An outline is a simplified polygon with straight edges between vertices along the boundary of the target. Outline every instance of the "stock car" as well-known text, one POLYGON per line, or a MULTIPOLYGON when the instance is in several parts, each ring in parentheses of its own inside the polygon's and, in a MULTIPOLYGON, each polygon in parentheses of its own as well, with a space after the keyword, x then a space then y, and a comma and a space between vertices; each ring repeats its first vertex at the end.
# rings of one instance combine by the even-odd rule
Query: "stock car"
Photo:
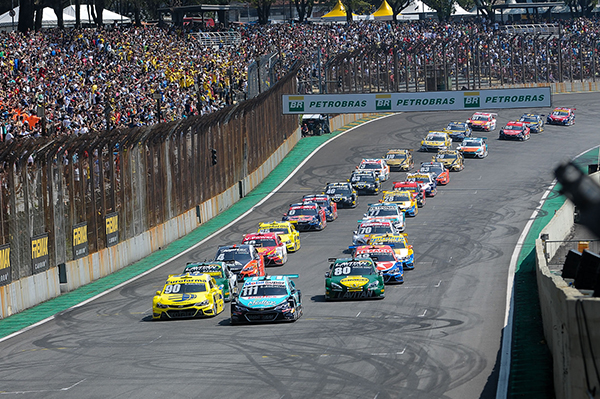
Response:
POLYGON ((216 284, 223 294, 224 301, 228 302, 237 291, 237 277, 234 273, 230 271, 228 266, 224 262, 211 261, 207 262, 188 262, 182 274, 190 273, 191 274, 206 274, 213 278, 216 284))
POLYGON ((422 162, 418 173, 432 174, 435 179, 437 184, 442 185, 448 184, 450 179, 449 170, 445 167, 443 163, 439 162, 422 162))
POLYGON ((351 251, 360 245, 366 245, 371 237, 375 235, 396 234, 401 234, 394 226, 390 221, 375 220, 373 221, 363 221, 358 224, 358 228, 353 233, 353 245, 350 246, 349 249, 351 251))
POLYGON ((294 204, 290 204, 289 208, 286 214, 284 214, 282 221, 288 221, 294 224, 297 230, 302 230, 306 231, 311 229, 322 230, 326 227, 327 223, 325 209, 314 203, 296 203, 294 204))
POLYGON ((352 185, 348 182, 336 182, 332 183, 327 183, 325 190, 325 194, 329 195, 333 202, 334 202, 340 207, 350 207, 355 208, 358 204, 358 194, 352 185))
POLYGON ((460 151, 456 150, 446 150, 440 152, 434 157, 433 161, 442 163, 442 165, 450 171, 462 171, 464 168, 464 157, 460 151))
POLYGON ((359 223, 363 221, 378 220, 386 220, 392 222, 393 226, 399 231, 404 231, 405 227, 405 217, 404 213, 397 203, 376 203, 374 204, 369 204, 367 211, 363 216, 363 220, 359 221, 359 223))
POLYGON ((393 182, 393 190, 405 190, 410 192, 417 203, 417 206, 420 208, 424 207, 426 203, 426 194, 425 189, 423 185, 417 182, 409 182, 405 181, 403 182, 393 182))
POLYGON ((270 233, 253 233, 247 234, 243 237, 242 244, 253 245, 263 258, 266 266, 268 264, 280 266, 287 262, 287 249, 280 236, 276 233, 268 232, 270 233))
POLYGON ((375 172, 369 171, 360 171, 358 170, 353 172, 349 180, 355 190, 360 194, 369 194, 378 195, 381 184, 380 181, 375 172))
POLYGON ((448 124, 444 131, 447 132, 452 140, 460 142, 465 138, 472 136, 472 130, 467 122, 453 121, 448 123, 448 124))
POLYGON ((384 279, 384 283, 403 283, 403 263, 398 258, 391 246, 387 245, 366 245, 357 247, 353 258, 361 258, 365 257, 372 258, 375 262, 377 268, 382 274, 384 279))
POLYGON ((448 149, 452 147, 452 140, 447 132, 441 131, 430 131, 426 137, 421 141, 421 151, 435 151, 448 149))
MULTIPOLYGON (((416 182, 422 184, 426 194, 426 196, 432 197, 437 194, 437 184, 435 178, 431 174, 427 173, 412 173, 407 175, 406 181, 411 182, 416 182)), ((393 187, 396 188, 396 186, 393 187)))
POLYGON ((519 122, 526 123, 532 133, 541 133, 544 129, 544 122, 543 115, 533 114, 523 114, 519 120, 519 122))
POLYGON ((389 178, 390 168, 384 159, 362 159, 361 164, 357 167, 358 171, 375 172, 375 174, 381 182, 385 181, 389 178))
POLYGON ((557 107, 548 115, 546 121, 548 124, 565 125, 573 125, 575 122, 575 108, 569 108, 557 107))
POLYGON ((397 256, 403 263, 403 268, 406 270, 410 270, 414 269, 414 253, 413 246, 408 244, 406 232, 399 234, 388 234, 372 236, 368 241, 368 245, 388 245, 392 247, 397 256))
POLYGON ((193 274, 187 273, 180 275, 170 275, 161 291, 157 291, 153 298, 152 311, 153 320, 176 319, 215 316, 223 311, 224 307, 224 300, 222 291, 219 289, 213 278, 206 274, 193 274))
POLYGON ((325 300, 340 299, 357 299, 376 298, 383 299, 385 295, 384 279, 382 273, 378 271, 372 258, 329 258, 330 264, 329 271, 325 273, 325 300))
POLYGON ((256 276, 265 276, 265 270, 264 259, 253 245, 235 245, 222 246, 218 248, 217 253, 214 260, 217 261, 226 263, 232 272, 236 274, 238 282, 246 278, 256 276))
POLYGON ((300 237, 299 233, 295 228, 293 224, 289 222, 282 222, 275 221, 268 223, 259 223, 258 233, 276 233, 280 236, 282 241, 285 245, 288 252, 294 252, 300 249, 301 245, 300 237))
POLYGON ((394 203, 398 205, 401 210, 408 216, 415 217, 418 213, 418 206, 417 202, 416 197, 413 193, 407 190, 396 190, 392 191, 383 191, 383 198, 380 202, 390 203, 394 203))
POLYGON ((405 149, 391 149, 386 153, 385 158, 386 162, 391 169, 402 171, 408 171, 414 167, 414 161, 413 156, 411 150, 405 149))
POLYGON ((302 203, 316 203, 320 206, 324 208, 326 213, 326 218, 328 222, 333 221, 338 217, 337 203, 332 200, 329 195, 325 194, 318 194, 310 195, 311 194, 302 196, 302 203))
POLYGON ((499 139, 505 140, 512 139, 524 141, 530 139, 530 130, 526 123, 521 122, 509 121, 499 132, 499 139))
POLYGON ((471 118, 467 120, 467 123, 472 130, 476 130, 491 131, 496 128, 496 118, 497 114, 495 113, 475 112, 471 117, 471 118))
POLYGON ((466 157, 468 156, 473 157, 484 158, 488 156, 488 146, 485 138, 477 137, 479 138, 472 137, 464 140, 457 149, 466 157))
POLYGON ((231 303, 231 324, 271 322, 278 321, 287 321, 292 322, 297 320, 301 317, 303 312, 301 291, 296 288, 292 279, 298 277, 298 275, 277 275, 273 276, 254 277, 245 281, 240 291, 240 294, 233 299, 231 303))

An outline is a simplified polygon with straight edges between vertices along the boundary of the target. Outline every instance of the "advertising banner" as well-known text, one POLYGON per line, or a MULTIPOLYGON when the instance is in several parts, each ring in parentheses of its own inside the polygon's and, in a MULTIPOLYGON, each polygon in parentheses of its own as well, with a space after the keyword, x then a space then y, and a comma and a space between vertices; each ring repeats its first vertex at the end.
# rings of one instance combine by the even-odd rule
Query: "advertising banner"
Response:
POLYGON ((83 222, 73 226, 73 240, 72 244, 73 248, 73 260, 79 259, 84 257, 89 254, 88 238, 87 231, 87 222, 83 222))
POLYGON ((35 236, 31 238, 31 252, 32 270, 32 274, 36 274, 45 271, 49 268, 49 258, 48 237, 48 233, 43 233, 43 234, 35 236))
POLYGON ((107 214, 105 219, 106 227, 106 246, 109 247, 116 245, 119 241, 118 226, 118 213, 107 214))
POLYGON ((10 247, 9 243, 4 245, 0 246, 0 286, 6 285, 12 282, 12 276, 11 272, 12 272, 10 261, 10 247))
POLYGON ((283 114, 323 114, 393 112, 422 111, 485 110, 508 108, 528 108, 551 107, 551 92, 549 86, 539 88, 497 89, 471 91, 449 91, 405 93, 378 93, 344 94, 302 95, 283 95, 283 114))

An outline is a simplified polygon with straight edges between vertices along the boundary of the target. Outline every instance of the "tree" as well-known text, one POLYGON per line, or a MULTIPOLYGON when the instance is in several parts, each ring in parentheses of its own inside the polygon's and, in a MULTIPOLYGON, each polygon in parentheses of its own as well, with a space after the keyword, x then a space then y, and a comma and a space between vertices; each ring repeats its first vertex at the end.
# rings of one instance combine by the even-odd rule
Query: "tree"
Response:
POLYGON ((428 4, 426 4, 437 12, 438 19, 441 21, 447 21, 455 10, 453 0, 428 0, 428 4))
POLYGON ((494 12, 492 8, 492 6, 496 4, 499 0, 475 0, 475 4, 480 13, 484 16, 489 20, 493 21, 494 19, 494 12))
POLYGON ((314 0, 294 0, 295 7, 298 13, 298 17, 300 22, 302 22, 312 14, 312 12, 314 5, 314 0))
POLYGON ((401 10, 405 8, 409 5, 411 0, 388 0, 388 3, 392 9, 393 13, 393 21, 398 24, 397 15, 399 15, 401 11, 401 10))
POLYGON ((358 13, 360 14, 364 12, 369 13, 372 6, 373 5, 363 0, 344 0, 342 1, 346 11, 347 22, 352 22, 354 13, 358 13))
POLYGON ((266 24, 269 22, 270 10, 271 5, 273 4, 275 0, 251 0, 251 4, 257 9, 258 19, 258 24, 266 24))
POLYGON ((18 25, 18 31, 22 32, 26 32, 34 28, 34 13, 35 9, 33 0, 21 0, 20 3, 18 25))
POLYGON ((591 17, 592 12, 595 7, 598 3, 598 0, 565 0, 565 4, 570 7, 571 13, 574 18, 580 16, 591 17))

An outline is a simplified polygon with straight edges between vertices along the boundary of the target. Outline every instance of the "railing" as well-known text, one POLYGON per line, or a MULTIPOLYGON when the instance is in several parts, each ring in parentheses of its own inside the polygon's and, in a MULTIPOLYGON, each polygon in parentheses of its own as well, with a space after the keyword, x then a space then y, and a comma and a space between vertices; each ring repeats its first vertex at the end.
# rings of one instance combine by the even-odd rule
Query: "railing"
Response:
POLYGON ((557 271, 557 267, 561 269, 564 264, 567 253, 571 250, 575 250, 580 252, 584 249, 587 249, 595 253, 600 253, 600 240, 596 239, 581 239, 577 240, 570 240, 558 241, 542 240, 545 255, 549 269, 557 271), (555 254, 552 257, 551 254, 555 254))
POLYGON ((241 40, 241 34, 238 32, 198 32, 193 34, 203 46, 211 47, 216 46, 236 46, 240 44, 241 40))
POLYGON ((554 35, 558 36, 560 33, 560 24, 551 24, 534 24, 512 25, 507 25, 502 27, 501 30, 509 34, 516 35, 531 34, 535 35, 539 34, 546 35, 554 35))

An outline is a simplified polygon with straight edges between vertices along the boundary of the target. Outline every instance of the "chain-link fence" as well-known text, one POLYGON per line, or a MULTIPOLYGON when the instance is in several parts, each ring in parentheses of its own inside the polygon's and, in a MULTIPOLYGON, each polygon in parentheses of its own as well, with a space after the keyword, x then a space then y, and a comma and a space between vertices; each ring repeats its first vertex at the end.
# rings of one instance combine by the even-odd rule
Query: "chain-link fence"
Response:
MULTIPOLYGON (((0 182, 2 189, 0 197, 0 250, 5 243, 10 245, 10 277, 0 281, 3 285, 115 244, 115 233, 120 241, 136 236, 189 210, 233 186, 259 167, 299 126, 295 115, 283 115, 281 95, 295 92, 297 71, 293 70, 270 91, 253 99, 208 115, 189 118, 170 123, 77 136, 31 139, 17 139, 0 147, 0 182)), ((6 268, 1 268, 5 276, 6 268)))

